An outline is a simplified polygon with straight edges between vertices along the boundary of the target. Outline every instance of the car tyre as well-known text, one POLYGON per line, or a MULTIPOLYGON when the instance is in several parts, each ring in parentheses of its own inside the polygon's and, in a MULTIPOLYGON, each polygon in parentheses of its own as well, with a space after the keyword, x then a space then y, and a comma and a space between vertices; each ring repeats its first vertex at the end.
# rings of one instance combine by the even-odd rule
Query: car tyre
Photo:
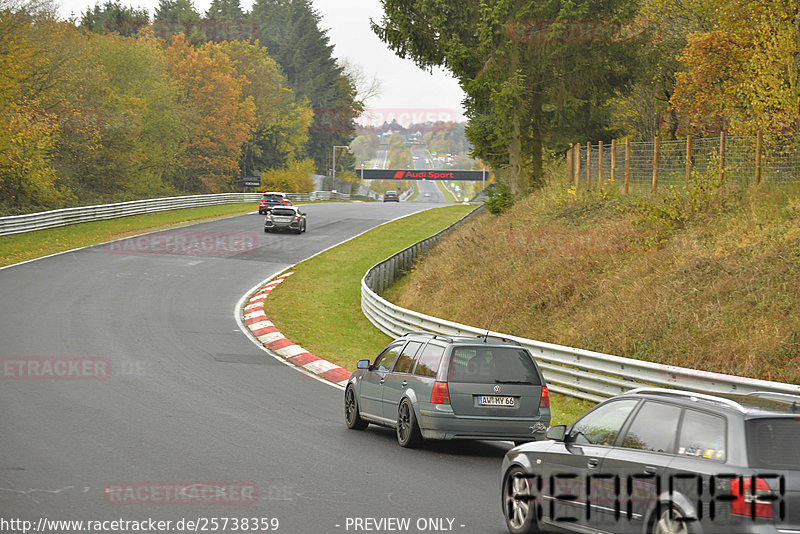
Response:
POLYGON ((401 401, 398 410, 398 418, 396 428, 397 439, 400 446, 406 448, 414 448, 420 445, 423 439, 418 425, 413 407, 409 400, 406 398, 401 401))
POLYGON ((302 233, 305 233, 307 229, 307 222, 305 221, 303 221, 302 229, 302 233))
POLYGON ((345 420, 346 424, 349 429, 362 430, 366 428, 369 423, 361 418, 358 407, 353 386, 348 386, 345 392, 345 401, 344 405, 345 409, 345 420))
POLYGON ((539 524, 541 506, 536 500, 526 499, 524 497, 533 497, 533 488, 532 479, 528 477, 522 468, 515 466, 508 470, 503 478, 502 509, 508 530, 513 534, 533 534, 543 532, 539 524))
POLYGON ((693 530, 690 527, 690 523, 684 519, 685 516, 679 508, 671 503, 661 503, 661 508, 659 513, 654 519, 652 528, 650 532, 653 534, 693 534, 693 530))

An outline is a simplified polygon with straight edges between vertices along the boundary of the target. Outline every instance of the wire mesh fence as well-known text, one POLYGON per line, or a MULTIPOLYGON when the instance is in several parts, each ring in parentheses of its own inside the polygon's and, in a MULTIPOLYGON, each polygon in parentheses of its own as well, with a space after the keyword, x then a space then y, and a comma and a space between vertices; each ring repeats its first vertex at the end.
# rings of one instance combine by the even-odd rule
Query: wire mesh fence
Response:
POLYGON ((696 138, 689 137, 679 140, 664 140, 657 138, 651 142, 633 142, 621 141, 577 144, 567 153, 568 171, 575 186, 596 187, 613 183, 624 191, 634 193, 655 192, 662 187, 684 185, 699 173, 717 176, 721 182, 746 186, 752 183, 785 184, 800 182, 800 134, 768 136, 729 136, 723 133, 718 137, 696 138))

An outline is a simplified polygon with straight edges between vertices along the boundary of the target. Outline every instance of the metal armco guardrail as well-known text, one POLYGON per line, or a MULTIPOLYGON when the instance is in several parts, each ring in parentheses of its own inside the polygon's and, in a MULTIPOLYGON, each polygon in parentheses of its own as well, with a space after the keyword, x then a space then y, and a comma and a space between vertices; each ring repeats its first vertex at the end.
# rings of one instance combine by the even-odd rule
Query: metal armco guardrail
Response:
MULTIPOLYGON (((488 333, 515 341, 530 350, 539 363, 551 390, 571 396, 596 402, 643 385, 653 385, 705 393, 746 393, 765 391, 800 395, 800 386, 791 384, 767 381, 665 365, 542 342, 495 332, 488 333)), ((387 301, 378 295, 412 267, 419 255, 429 250, 445 234, 479 210, 475 210, 466 217, 438 234, 413 245, 372 267, 363 278, 361 284, 361 304, 363 313, 379 329, 391 337, 397 337, 412 331, 425 331, 454 336, 469 336, 486 335, 486 330, 445 320, 402 308, 387 301)))
MULTIPOLYGON (((263 193, 224 193, 221 194, 197 195, 133 201, 102 205, 68 208, 22 215, 0 217, 0 236, 89 222, 170 210, 220 204, 247 202, 254 202, 254 206, 263 193)), ((316 191, 311 193, 286 194, 294 202, 321 200, 369 200, 370 196, 352 195, 328 191, 316 191)))

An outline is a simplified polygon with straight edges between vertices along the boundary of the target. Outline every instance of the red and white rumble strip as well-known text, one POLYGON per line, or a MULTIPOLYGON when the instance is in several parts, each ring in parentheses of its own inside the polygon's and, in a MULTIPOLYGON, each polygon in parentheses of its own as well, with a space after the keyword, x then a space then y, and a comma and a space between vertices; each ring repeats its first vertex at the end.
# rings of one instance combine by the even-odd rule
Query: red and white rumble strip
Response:
POLYGON ((285 278, 293 274, 293 272, 287 272, 273 279, 257 290, 249 299, 243 310, 245 323, 262 345, 286 359, 286 360, 336 384, 344 386, 350 376, 351 372, 339 366, 318 357, 310 353, 284 336, 268 319, 264 311, 264 302, 271 291, 283 282, 285 278))

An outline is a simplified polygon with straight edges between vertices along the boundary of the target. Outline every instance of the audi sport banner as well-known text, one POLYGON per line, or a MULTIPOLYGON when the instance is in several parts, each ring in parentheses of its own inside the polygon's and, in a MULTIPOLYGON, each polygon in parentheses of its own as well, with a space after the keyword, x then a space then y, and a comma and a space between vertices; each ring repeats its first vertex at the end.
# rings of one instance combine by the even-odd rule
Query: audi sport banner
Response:
POLYGON ((466 181, 482 181, 489 177, 488 172, 484 171, 448 170, 400 170, 378 169, 358 169, 358 174, 361 179, 372 180, 443 180, 466 181))

